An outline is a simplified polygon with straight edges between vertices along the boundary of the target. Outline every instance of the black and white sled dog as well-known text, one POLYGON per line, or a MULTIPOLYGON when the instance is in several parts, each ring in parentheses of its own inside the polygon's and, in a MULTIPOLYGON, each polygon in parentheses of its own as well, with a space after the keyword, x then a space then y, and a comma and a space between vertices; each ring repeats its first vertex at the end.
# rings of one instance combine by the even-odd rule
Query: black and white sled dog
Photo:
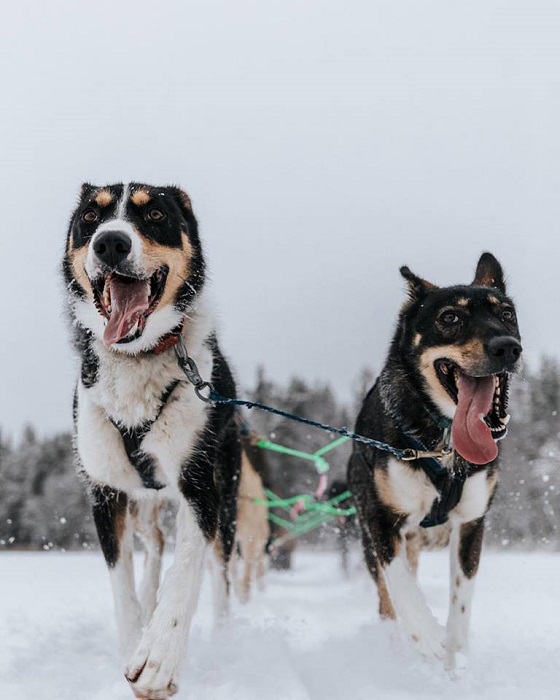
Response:
POLYGON ((498 483, 497 441, 505 436, 509 417, 507 407, 510 374, 519 369, 522 350, 514 305, 506 293, 502 269, 493 255, 486 253, 480 258, 472 285, 439 288, 423 280, 404 267, 400 270, 408 284, 409 298, 402 309, 385 366, 365 400, 357 421, 356 431, 403 450, 433 452, 413 461, 400 461, 388 453, 356 443, 349 464, 349 483, 358 512, 366 563, 378 587, 380 616, 399 619, 408 637, 425 656, 444 659, 449 669, 455 666, 457 653, 466 651, 473 589, 481 552, 485 517, 498 483), (446 630, 439 625, 429 609, 415 581, 418 552, 425 545, 444 545, 451 541, 450 607, 446 630))
POLYGON ((219 562, 217 603, 223 613, 227 606, 227 570, 235 535, 237 486, 241 462, 240 445, 232 408, 213 406, 200 400, 180 369, 174 347, 181 335, 203 378, 211 380, 217 390, 227 396, 235 396, 235 383, 217 342, 212 312, 205 293, 205 265, 196 222, 188 195, 180 189, 131 183, 97 187, 85 184, 70 223, 63 265, 76 348, 82 364, 75 399, 75 440, 81 470, 89 486, 95 524, 111 578, 120 642, 127 661, 125 674, 136 697, 150 700, 166 698, 177 692, 177 678, 201 584, 205 550, 210 543, 219 562), (158 509, 163 500, 172 498, 178 503, 175 558, 158 593, 163 538, 158 525, 158 509), (135 589, 132 556, 132 535, 135 530, 146 546, 145 570, 138 596, 135 589))

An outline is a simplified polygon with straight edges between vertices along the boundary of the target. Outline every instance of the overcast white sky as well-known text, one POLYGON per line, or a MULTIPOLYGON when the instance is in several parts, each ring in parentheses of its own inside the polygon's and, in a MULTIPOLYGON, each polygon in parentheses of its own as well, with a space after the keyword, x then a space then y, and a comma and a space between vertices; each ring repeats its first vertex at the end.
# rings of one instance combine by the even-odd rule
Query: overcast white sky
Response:
POLYGON ((191 194, 212 271, 214 294, 220 312, 223 346, 242 384, 253 385, 256 364, 264 363, 272 377, 283 380, 292 373, 330 381, 345 396, 362 366, 380 368, 404 290, 397 268, 404 263, 436 283, 470 282, 477 256, 488 248, 503 261, 517 305, 528 358, 559 351, 558 295, 560 150, 560 2, 514 1, 324 0, 155 2, 3 1, 0 34, 1 271, 0 428, 16 435, 30 421, 44 433, 70 427, 72 388, 76 371, 61 310, 59 267, 68 218, 82 180, 100 183, 133 179, 156 184, 179 183, 191 194))

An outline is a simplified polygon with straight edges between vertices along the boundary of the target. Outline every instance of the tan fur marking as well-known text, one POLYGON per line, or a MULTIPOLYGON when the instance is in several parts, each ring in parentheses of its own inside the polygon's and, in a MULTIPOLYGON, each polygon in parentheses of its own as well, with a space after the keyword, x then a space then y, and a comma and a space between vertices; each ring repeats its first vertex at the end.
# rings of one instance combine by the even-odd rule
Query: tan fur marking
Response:
POLYGON ((491 497, 493 495, 496 489, 499 479, 499 475, 497 471, 489 472, 487 478, 488 491, 491 497))
POLYGON ((74 250, 71 241, 69 243, 69 250, 74 278, 78 283, 86 292, 89 298, 93 300, 93 290, 89 278, 86 273, 85 266, 88 250, 86 246, 84 246, 78 250, 74 250))
POLYGON ((94 199, 97 204, 101 207, 105 207, 111 204, 113 200, 113 196, 108 189, 102 189, 98 191, 94 199))
POLYGON ((190 274, 190 266, 193 255, 193 250, 187 235, 183 232, 182 236, 183 248, 168 248, 157 244, 142 236, 144 262, 147 273, 151 274, 164 265, 170 267, 165 288, 163 295, 159 303, 158 309, 174 303, 178 291, 190 274))
POLYGON ((417 574, 419 557, 422 546, 421 539, 417 531, 411 531, 406 534, 405 539, 405 545, 406 557, 411 571, 416 579, 417 574))
POLYGON ((421 549, 430 551, 440 549, 446 547, 449 543, 451 532, 451 524, 449 522, 429 529, 421 528, 416 529, 421 543, 421 549))
POLYGON ((438 378, 434 365, 435 361, 439 359, 447 359, 457 364, 462 370, 468 374, 476 373, 479 362, 485 358, 484 347, 481 339, 475 339, 463 345, 452 345, 433 347, 429 348, 422 352, 419 363, 419 368, 425 379, 432 398, 441 406, 449 406, 450 411, 454 412, 455 408, 454 404, 438 378))
POLYGON ((381 572, 376 581, 379 599, 379 614, 382 619, 389 619, 396 620, 396 615, 385 580, 384 576, 381 572))
POLYGON ((456 304, 459 306, 463 307, 467 307, 469 302, 468 303, 468 299, 465 298, 461 298, 457 300, 456 304))
POLYGON ((493 295, 488 295, 488 300, 491 304, 495 305, 499 305, 500 303, 500 302, 497 297, 496 297, 493 295))
POLYGON ((137 206, 142 206, 148 203, 151 198, 149 194, 146 190, 140 189, 134 192, 131 197, 131 201, 137 206))
POLYGON ((413 341, 413 345, 414 347, 418 347, 420 344, 422 337, 423 336, 419 333, 416 333, 414 338, 413 341))
POLYGON ((116 539, 119 544, 119 548, 126 529, 128 516, 128 510, 125 496, 121 493, 117 498, 118 507, 115 513, 114 526, 115 535, 116 539))
POLYGON ((390 476, 386 470, 376 469, 374 472, 374 482, 380 501, 399 513, 400 510, 396 501, 394 491, 392 487, 390 476))
POLYGON ((144 510, 150 514, 144 521, 141 517, 137 502, 132 502, 130 508, 130 514, 134 524, 135 529, 147 550, 152 546, 159 555, 163 552, 165 542, 163 532, 160 525, 160 504, 154 503, 151 509, 145 505, 144 510))

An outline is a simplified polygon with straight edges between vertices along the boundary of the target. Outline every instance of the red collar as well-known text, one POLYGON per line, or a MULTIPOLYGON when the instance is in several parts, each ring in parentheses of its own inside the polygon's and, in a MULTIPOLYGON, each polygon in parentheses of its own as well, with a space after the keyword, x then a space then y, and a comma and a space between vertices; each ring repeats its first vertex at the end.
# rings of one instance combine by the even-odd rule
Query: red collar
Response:
POLYGON ((161 337, 157 344, 149 351, 157 355, 161 354, 168 349, 178 344, 181 333, 182 335, 184 324, 184 318, 179 325, 172 331, 161 337))

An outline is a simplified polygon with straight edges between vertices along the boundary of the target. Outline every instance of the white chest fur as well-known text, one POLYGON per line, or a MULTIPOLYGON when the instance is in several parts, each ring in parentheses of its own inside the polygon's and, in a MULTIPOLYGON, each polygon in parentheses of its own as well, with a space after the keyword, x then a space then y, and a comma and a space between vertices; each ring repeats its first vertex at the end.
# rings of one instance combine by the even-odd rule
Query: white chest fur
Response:
MULTIPOLYGON (((93 348, 99 355, 99 369, 97 382, 90 388, 78 385, 77 445, 83 469, 92 481, 110 486, 138 497, 154 496, 154 490, 145 488, 139 475, 127 456, 123 440, 113 421, 125 427, 137 427, 158 417, 141 444, 142 450, 153 459, 156 471, 154 478, 176 492, 181 469, 192 452, 203 432, 207 418, 208 406, 198 398, 179 367, 174 351, 168 351, 159 356, 153 355, 130 356, 107 350, 100 345, 93 348), (164 392, 176 379, 180 381, 158 418, 164 392)), ((201 376, 209 379, 212 373, 213 355, 207 342, 208 334, 198 338, 191 336, 187 338, 187 345, 198 366, 201 376)))
MULTIPOLYGON (((376 470, 375 475, 376 486, 384 503, 393 508, 398 512, 408 515, 408 525, 417 526, 421 521, 431 510, 434 500, 439 497, 438 491, 423 470, 413 469, 406 463, 390 458, 386 471, 376 470)), ((486 471, 482 470, 469 477, 465 482, 460 501, 449 514, 450 519, 459 522, 467 522, 482 517, 485 513, 497 478, 495 475, 489 478, 486 471)))

